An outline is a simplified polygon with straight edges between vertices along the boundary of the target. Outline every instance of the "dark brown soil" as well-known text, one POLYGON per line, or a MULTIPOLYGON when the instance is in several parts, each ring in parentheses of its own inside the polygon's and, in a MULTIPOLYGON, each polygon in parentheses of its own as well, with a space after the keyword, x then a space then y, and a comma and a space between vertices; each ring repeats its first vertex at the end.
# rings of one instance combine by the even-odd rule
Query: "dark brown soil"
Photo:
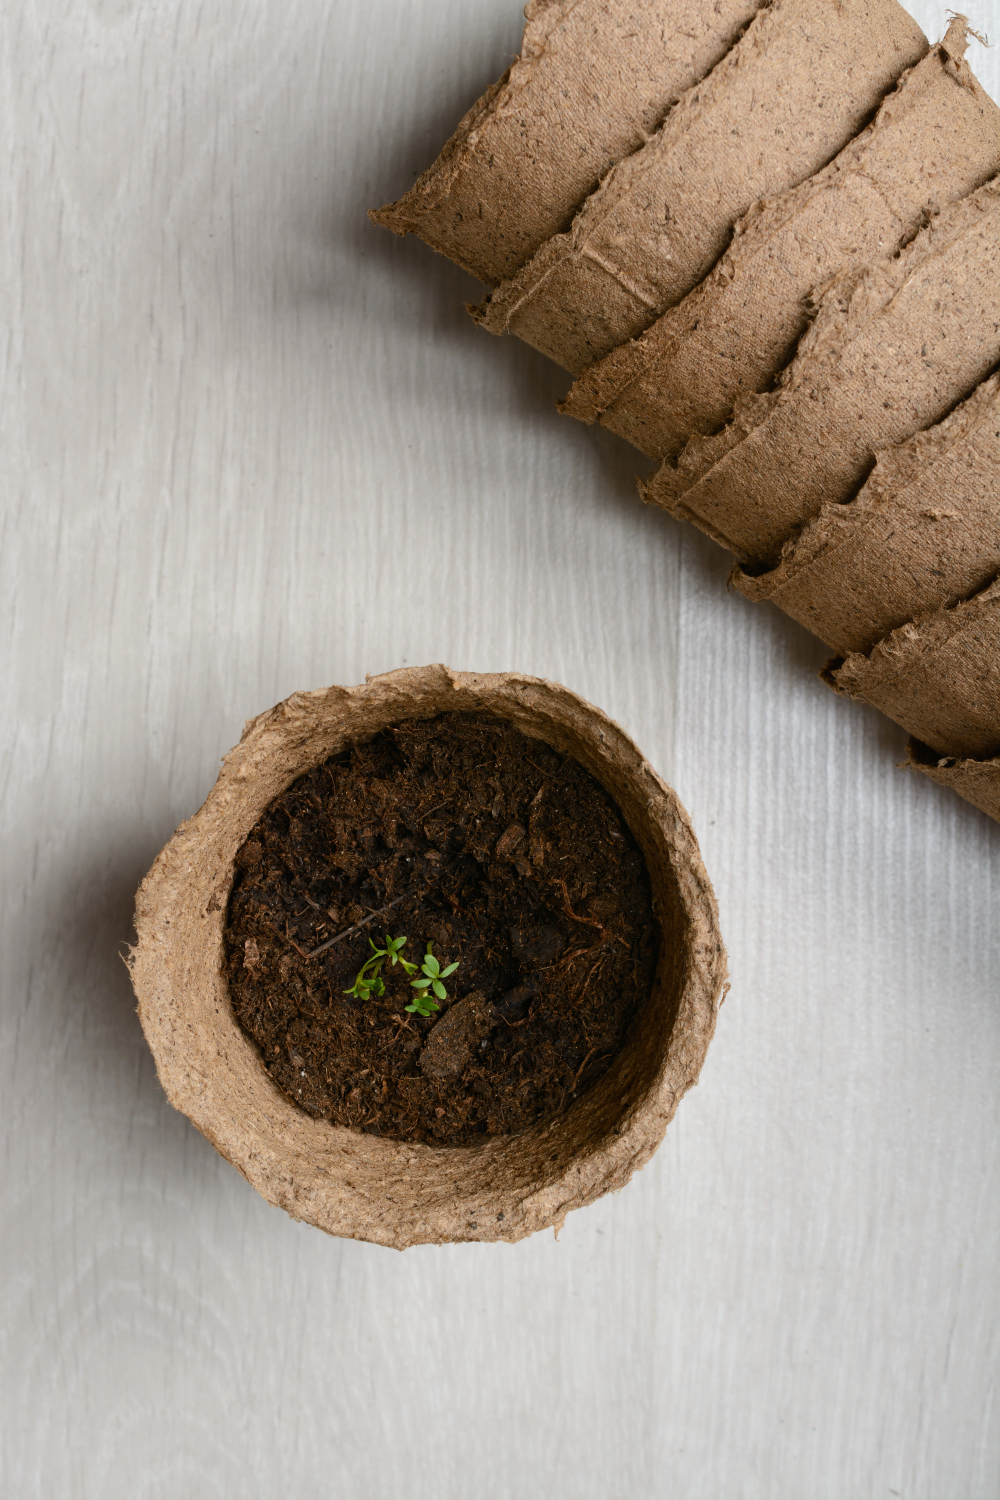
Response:
POLYGON ((310 1114, 384 1136, 455 1146, 523 1128, 566 1107, 608 1069, 653 978, 659 937, 643 858, 611 797, 579 764, 498 720, 452 713, 429 721, 406 722, 336 756, 297 781, 266 810, 238 854, 225 930, 226 971, 236 1017, 282 1090, 310 1114), (427 1020, 404 1011, 414 994, 401 967, 383 966, 385 996, 361 1001, 346 993, 370 953, 369 936, 383 947, 386 935, 408 937, 404 957, 419 964, 429 940, 442 966, 458 960, 440 1010, 427 1020), (433 1047, 427 1039, 447 1015, 433 1047))

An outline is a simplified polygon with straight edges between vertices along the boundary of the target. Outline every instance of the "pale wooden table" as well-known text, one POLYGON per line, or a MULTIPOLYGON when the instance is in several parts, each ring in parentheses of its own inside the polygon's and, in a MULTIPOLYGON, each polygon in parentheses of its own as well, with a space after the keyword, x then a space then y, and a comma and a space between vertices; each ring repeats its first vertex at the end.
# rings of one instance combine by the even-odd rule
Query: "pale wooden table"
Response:
MULTIPOLYGON (((357 1500, 991 1500, 998 1494, 997 827, 952 796, 895 769, 904 736, 874 714, 836 700, 814 675, 825 651, 788 621, 726 592, 727 556, 634 498, 635 453, 553 413, 565 377, 526 348, 476 331, 461 308, 480 288, 439 257, 369 226, 364 210, 399 192, 517 47, 521 23, 515 0, 20 0, 0 16, 4 172, 3 377, 3 950, 2 1495, 14 1500, 252 1500, 301 1494, 357 1500), (620 1196, 570 1218, 559 1241, 393 1252, 325 1238, 266 1205, 161 1096, 117 948, 129 934, 133 889, 163 841, 203 797, 245 718, 292 691, 428 660, 555 676, 624 723, 690 807, 719 896, 734 982, 705 1071, 652 1165, 620 1196)), ((974 49, 973 65, 996 94, 1000 53, 974 49)), ((1000 29, 995 0, 970 0, 978 26, 1000 29)), ((935 40, 945 8, 925 2, 915 12, 935 40)))

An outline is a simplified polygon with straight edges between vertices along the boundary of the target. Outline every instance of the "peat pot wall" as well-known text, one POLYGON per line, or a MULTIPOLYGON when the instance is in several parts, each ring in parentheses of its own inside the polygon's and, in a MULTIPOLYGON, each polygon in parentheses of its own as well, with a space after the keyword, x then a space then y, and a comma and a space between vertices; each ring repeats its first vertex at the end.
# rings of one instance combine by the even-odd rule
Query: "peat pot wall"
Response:
POLYGON ((698 1078, 725 986, 726 958, 719 932, 716 903, 688 817, 677 799, 620 728, 599 711, 560 685, 516 674, 479 675, 434 666, 393 671, 357 687, 298 693, 248 723, 202 808, 176 831, 139 888, 136 913, 138 940, 129 960, 142 1024, 168 1097, 269 1202, 326 1231, 401 1249, 417 1243, 518 1240, 625 1184, 655 1151, 682 1095, 698 1078), (269 803, 303 773, 354 741, 362 740, 395 723, 451 711, 489 713, 578 760, 615 798, 645 856, 663 940, 655 982, 613 1067, 558 1119, 474 1147, 442 1148, 383 1139, 312 1118, 282 1095, 233 1016, 223 969, 223 926, 236 853, 269 803))

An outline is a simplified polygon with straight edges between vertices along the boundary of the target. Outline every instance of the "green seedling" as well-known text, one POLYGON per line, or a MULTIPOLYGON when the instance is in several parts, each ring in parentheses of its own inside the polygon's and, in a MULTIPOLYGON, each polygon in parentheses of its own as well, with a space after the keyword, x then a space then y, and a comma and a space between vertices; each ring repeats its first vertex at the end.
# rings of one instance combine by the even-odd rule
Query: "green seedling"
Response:
POLYGON ((376 950, 388 958, 393 966, 398 962, 407 974, 411 975, 417 972, 418 966, 403 959, 401 951, 409 939, 405 936, 393 939, 386 933, 386 950, 376 950))
MULTIPOLYGON (((442 969, 432 950, 432 944, 428 942, 421 969, 422 977, 409 981, 415 993, 412 1003, 405 1008, 407 1012, 414 1013, 426 1018, 440 1008, 436 1001, 448 998, 443 981, 457 969, 458 965, 457 961, 442 969)), ((417 966, 412 966, 414 973, 417 966)))
POLYGON ((343 992, 365 1002, 374 994, 377 998, 385 994, 384 982, 381 976, 382 967, 387 959, 394 967, 398 962, 408 975, 416 974, 419 966, 404 959, 401 951, 408 939, 404 936, 394 939, 387 932, 385 948, 380 948, 369 938, 372 955, 359 972, 352 987, 343 992))

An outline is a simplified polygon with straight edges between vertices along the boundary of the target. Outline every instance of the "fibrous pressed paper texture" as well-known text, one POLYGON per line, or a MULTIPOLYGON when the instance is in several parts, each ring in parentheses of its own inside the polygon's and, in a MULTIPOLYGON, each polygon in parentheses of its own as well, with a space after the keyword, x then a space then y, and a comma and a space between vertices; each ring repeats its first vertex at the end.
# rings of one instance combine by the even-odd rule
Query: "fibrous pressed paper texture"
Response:
POLYGON ((137 944, 129 960, 141 1021, 167 1095, 267 1200, 326 1231, 402 1249, 421 1242, 518 1240, 539 1229, 561 1225, 568 1212, 622 1187, 656 1150, 683 1094, 696 1082, 713 1031, 727 972, 714 898, 686 812, 617 724, 558 684, 516 674, 453 673, 441 665, 390 672, 357 687, 296 694, 249 723, 202 808, 180 828, 157 858, 136 899, 137 944), (223 932, 237 853, 265 809, 299 777, 347 746, 370 739, 394 724, 456 711, 496 716, 579 761, 613 797, 643 852, 662 940, 656 978, 610 1071, 562 1115, 519 1132, 455 1150, 387 1139, 311 1117, 281 1092, 235 1019, 225 975, 223 932))
POLYGON ((760 196, 782 192, 823 167, 870 118, 888 88, 929 50, 924 34, 895 0, 778 0, 756 17, 741 40, 704 81, 690 88, 650 142, 618 164, 579 212, 567 233, 549 239, 516 276, 499 287, 475 315, 493 333, 511 331, 576 374, 646 328, 697 284, 725 249, 735 222, 760 196))
POLYGON ((970 599, 903 626, 880 641, 868 656, 855 653, 826 670, 831 685, 880 709, 922 743, 942 756, 980 759, 1000 755, 1000 580, 996 580, 970 599))
POLYGON ((927 776, 937 784, 951 789, 996 821, 1000 823, 1000 758, 977 759, 946 757, 940 757, 919 742, 911 739, 909 744, 907 765, 927 776))
POLYGON ((400 200, 372 213, 374 221, 400 234, 412 232, 491 286, 514 274, 545 240, 568 226, 577 207, 617 161, 640 146, 675 101, 728 51, 758 9, 758 0, 535 0, 527 6, 521 57, 465 116, 437 160, 400 200))
POLYGON ((859 276, 838 279, 822 299, 819 312, 775 392, 749 396, 736 404, 733 420, 720 434, 691 440, 675 464, 665 462, 642 491, 645 498, 698 525, 745 561, 777 565, 784 541, 825 505, 849 500, 865 480, 878 452, 939 421, 1000 362, 1000 181, 996 177, 963 200, 945 210, 894 259, 859 276))
POLYGON ((813 304, 834 276, 888 257, 932 215, 1000 172, 1000 111, 978 83, 964 59, 969 34, 964 19, 957 16, 944 39, 888 94, 875 120, 823 171, 775 200, 763 200, 737 227, 733 244, 706 279, 640 337, 621 346, 583 374, 560 407, 563 412, 588 422, 596 419, 655 459, 675 458, 693 433, 709 434, 725 423, 741 395, 764 390, 792 354, 807 325, 813 304))
POLYGON ((941 423, 876 456, 876 467, 855 499, 846 505, 829 504, 785 547, 780 566, 758 577, 735 569, 734 585, 753 600, 769 599, 840 653, 867 652, 886 634, 912 619, 952 604, 985 586, 1000 570, 1000 374, 994 374, 941 423))

